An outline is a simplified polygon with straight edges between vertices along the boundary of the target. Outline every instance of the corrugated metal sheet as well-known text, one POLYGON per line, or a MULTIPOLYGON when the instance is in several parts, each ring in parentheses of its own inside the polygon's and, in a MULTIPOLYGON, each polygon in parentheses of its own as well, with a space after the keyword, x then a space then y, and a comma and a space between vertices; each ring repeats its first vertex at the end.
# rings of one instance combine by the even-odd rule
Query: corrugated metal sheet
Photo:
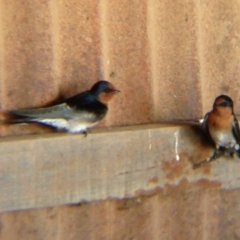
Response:
MULTIPOLYGON (((159 1, 155 0, 143 1, 79 1, 72 0, 32 1, 22 0, 17 2, 13 0, 6 1, 1 0, 0 34, 0 66, 1 108, 5 110, 19 108, 45 106, 60 97, 68 97, 91 87, 94 82, 100 79, 106 79, 114 83, 122 92, 121 96, 116 99, 110 104, 111 110, 108 117, 103 125, 110 126, 149 123, 156 121, 200 117, 211 107, 214 97, 221 93, 230 94, 236 102, 236 111, 240 114, 238 82, 240 71, 238 66, 240 53, 239 45, 240 19, 238 12, 240 8, 238 2, 221 0, 216 3, 211 1, 159 1)), ((31 131, 14 127, 14 131, 8 130, 2 131, 2 135, 17 134, 24 132, 41 132, 40 128, 33 128, 31 131)))

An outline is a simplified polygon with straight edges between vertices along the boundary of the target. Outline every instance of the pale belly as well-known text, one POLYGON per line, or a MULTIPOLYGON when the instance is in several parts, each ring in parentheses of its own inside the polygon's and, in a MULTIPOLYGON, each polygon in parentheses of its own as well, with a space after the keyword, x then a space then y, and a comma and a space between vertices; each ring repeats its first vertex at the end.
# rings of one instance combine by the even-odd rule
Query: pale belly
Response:
POLYGON ((68 127, 67 129, 69 133, 73 133, 82 132, 86 130, 88 128, 90 128, 96 125, 99 122, 91 123, 79 123, 73 120, 68 122, 68 127))
POLYGON ((210 134, 212 138, 216 144, 216 145, 228 148, 233 147, 235 146, 236 142, 236 141, 231 131, 230 130, 220 131, 211 131, 211 129, 209 129, 210 134))
POLYGON ((89 122, 85 121, 85 122, 78 121, 78 119, 72 119, 68 120, 64 119, 40 119, 37 121, 57 128, 58 129, 64 129, 68 131, 70 133, 75 133, 82 132, 86 131, 87 128, 90 128, 97 124, 99 122, 89 122))

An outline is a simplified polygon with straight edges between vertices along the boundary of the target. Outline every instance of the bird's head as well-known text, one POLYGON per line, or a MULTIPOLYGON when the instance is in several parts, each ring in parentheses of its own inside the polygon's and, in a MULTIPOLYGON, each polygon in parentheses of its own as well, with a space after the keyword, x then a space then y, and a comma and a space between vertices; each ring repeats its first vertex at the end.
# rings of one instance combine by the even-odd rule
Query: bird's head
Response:
POLYGON ((215 100, 213 105, 213 109, 214 109, 220 112, 229 112, 233 113, 233 102, 231 98, 226 95, 222 95, 218 96, 215 100))
POLYGON ((91 93, 96 96, 99 101, 105 104, 106 104, 112 99, 114 95, 120 92, 120 91, 115 88, 114 85, 107 81, 101 80, 94 84, 93 86, 90 90, 91 93))

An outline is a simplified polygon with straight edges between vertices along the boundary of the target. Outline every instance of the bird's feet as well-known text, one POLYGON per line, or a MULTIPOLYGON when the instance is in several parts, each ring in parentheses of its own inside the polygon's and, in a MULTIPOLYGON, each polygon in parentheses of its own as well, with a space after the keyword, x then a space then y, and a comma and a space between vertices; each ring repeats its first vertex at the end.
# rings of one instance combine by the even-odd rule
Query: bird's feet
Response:
POLYGON ((84 134, 84 137, 87 137, 88 133, 87 130, 84 130, 80 133, 84 134))
POLYGON ((212 156, 207 159, 202 161, 202 162, 194 164, 193 167, 193 169, 195 169, 204 165, 208 163, 216 160, 222 156, 223 154, 224 156, 225 149, 222 147, 220 147, 216 149, 212 156))
POLYGON ((234 148, 235 150, 235 152, 239 159, 240 157, 240 147, 239 143, 237 144, 236 144, 234 148))

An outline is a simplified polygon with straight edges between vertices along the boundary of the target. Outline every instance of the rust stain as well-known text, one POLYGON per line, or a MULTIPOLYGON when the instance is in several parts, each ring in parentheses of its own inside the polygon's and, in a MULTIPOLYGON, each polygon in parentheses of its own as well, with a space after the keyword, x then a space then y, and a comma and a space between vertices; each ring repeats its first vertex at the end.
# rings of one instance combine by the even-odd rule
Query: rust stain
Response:
POLYGON ((222 183, 218 181, 211 181, 207 179, 201 179, 195 182, 190 182, 185 178, 184 177, 177 185, 171 184, 165 184, 164 187, 158 187, 149 190, 139 189, 135 191, 135 196, 149 196, 147 197, 157 194, 165 194, 163 195, 169 194, 173 194, 181 192, 186 192, 194 190, 203 189, 210 189, 215 188, 213 189, 220 188, 222 185, 222 183))
POLYGON ((170 194, 174 194, 176 192, 183 192, 195 190, 200 189, 205 189, 220 188, 222 184, 218 181, 211 181, 207 179, 201 179, 197 181, 192 183, 190 182, 185 178, 181 180, 178 185, 169 184, 165 184, 164 189, 164 193, 170 194))
POLYGON ((116 206, 117 210, 126 210, 131 208, 135 208, 141 206, 149 196, 137 196, 139 197, 135 197, 127 199, 120 200, 116 201, 116 206))
POLYGON ((205 164, 201 166, 198 168, 194 169, 194 171, 200 171, 198 170, 202 171, 205 175, 210 175, 211 173, 211 165, 212 167, 211 163, 206 163, 208 164, 205 164))
POLYGON ((217 181, 210 181, 207 179, 201 179, 197 181, 196 184, 198 187, 203 188, 220 188, 222 184, 221 182, 217 181))
MULTIPOLYGON (((199 144, 196 144, 196 150, 191 153, 192 154, 188 156, 189 161, 191 164, 193 166, 203 161, 211 156, 213 151, 213 148, 209 147, 206 147, 199 144)), ((202 169, 204 173, 209 175, 211 172, 211 164, 207 164, 202 166, 198 168, 195 169, 202 169)))
MULTIPOLYGON (((193 166, 207 159, 213 154, 214 148, 210 145, 207 146, 199 144, 196 144, 196 150, 192 152, 193 153, 189 156, 188 157, 189 161, 192 165, 193 166)), ((195 168, 195 170, 199 170, 200 169, 202 170, 204 174, 210 175, 211 173, 211 164, 207 163, 198 168, 195 168)))
POLYGON ((158 176, 157 178, 156 176, 148 180, 148 185, 156 185, 158 182, 158 176))
POLYGON ((173 180, 180 177, 182 175, 188 164, 184 159, 181 153, 180 160, 178 161, 174 159, 170 161, 163 161, 162 164, 162 169, 165 173, 166 175, 166 179, 171 180, 173 180))
POLYGON ((141 196, 145 196, 149 197, 154 195, 163 193, 163 188, 159 187, 155 187, 155 188, 147 190, 141 189, 136 190, 135 192, 135 196, 137 197, 141 196))

